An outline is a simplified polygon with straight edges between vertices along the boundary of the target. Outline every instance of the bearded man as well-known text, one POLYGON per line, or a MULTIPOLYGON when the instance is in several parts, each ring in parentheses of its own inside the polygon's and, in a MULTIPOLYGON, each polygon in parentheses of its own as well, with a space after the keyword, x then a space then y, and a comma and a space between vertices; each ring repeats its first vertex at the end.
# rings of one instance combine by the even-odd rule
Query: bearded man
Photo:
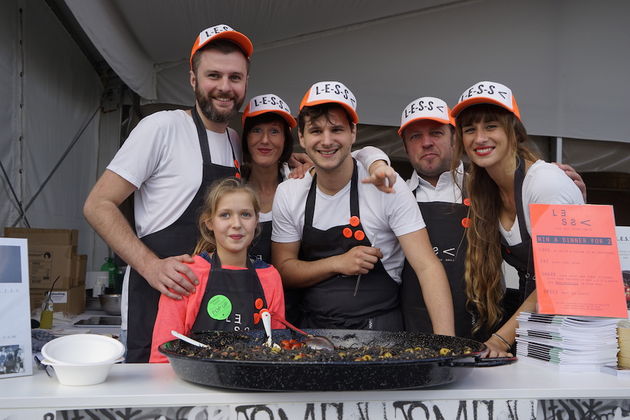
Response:
POLYGON ((193 45, 190 60, 190 83, 195 95, 195 106, 190 110, 161 111, 144 118, 132 132, 95 185, 84 204, 84 215, 92 227, 129 266, 123 293, 123 333, 126 329, 127 362, 148 362, 152 334, 160 293, 178 300, 193 291, 198 281, 186 263, 194 261, 190 256, 198 237, 197 210, 202 204, 205 191, 216 180, 230 176, 240 176, 241 144, 238 134, 228 127, 228 122, 237 112, 245 99, 252 45, 247 37, 226 25, 216 25, 201 32, 193 45), (120 204, 133 192, 134 196, 135 233, 119 209, 120 204))

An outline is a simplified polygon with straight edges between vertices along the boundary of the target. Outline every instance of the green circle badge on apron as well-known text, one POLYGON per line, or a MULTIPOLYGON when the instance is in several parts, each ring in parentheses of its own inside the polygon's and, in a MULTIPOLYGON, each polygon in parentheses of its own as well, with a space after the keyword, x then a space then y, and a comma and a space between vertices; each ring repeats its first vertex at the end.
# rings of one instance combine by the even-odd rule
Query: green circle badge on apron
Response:
POLYGON ((208 301, 207 308, 207 312, 210 317, 216 320, 224 320, 228 318, 232 311, 232 304, 229 298, 223 295, 215 295, 208 301))

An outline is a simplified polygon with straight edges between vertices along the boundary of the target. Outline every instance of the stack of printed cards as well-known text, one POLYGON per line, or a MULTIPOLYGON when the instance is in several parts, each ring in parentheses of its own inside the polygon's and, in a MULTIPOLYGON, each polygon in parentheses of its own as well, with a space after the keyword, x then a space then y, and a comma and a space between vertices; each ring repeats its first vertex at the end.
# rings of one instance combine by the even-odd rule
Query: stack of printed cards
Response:
POLYGON ((617 362, 617 340, 616 329, 619 318, 586 317, 551 315, 523 312, 518 315, 519 328, 517 330, 517 355, 524 361, 556 367, 562 370, 571 371, 595 371, 600 370, 602 366, 617 362))
POLYGON ((630 369, 630 321, 624 321, 626 320, 620 322, 617 329, 618 345, 619 352, 618 353, 617 364, 619 368, 630 369))

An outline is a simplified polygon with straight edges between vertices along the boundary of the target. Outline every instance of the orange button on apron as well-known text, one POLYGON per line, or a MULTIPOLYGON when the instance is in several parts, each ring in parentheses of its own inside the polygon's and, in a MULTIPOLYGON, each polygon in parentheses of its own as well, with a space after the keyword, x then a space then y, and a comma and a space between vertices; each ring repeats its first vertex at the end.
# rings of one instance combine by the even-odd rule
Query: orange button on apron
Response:
POLYGON ((346 227, 347 228, 344 228, 342 232, 343 236, 347 238, 351 238, 352 236, 352 231, 351 229, 346 227))
POLYGON ((470 198, 464 198, 463 203, 464 205, 469 206, 471 205, 471 201, 470 198))
POLYGON ((471 220, 470 218, 466 217, 461 220, 461 223, 464 228, 468 228, 470 226, 471 220))
POLYGON ((362 241, 365 237, 365 235, 363 231, 361 230, 356 230, 354 234, 354 238, 359 241, 362 241))
POLYGON ((261 315, 257 312, 256 311, 253 315, 255 325, 259 323, 261 319, 261 315))
POLYGON ((262 309, 264 301, 260 298, 257 298, 255 301, 255 308, 259 310, 262 309))
POLYGON ((359 217, 355 216, 352 216, 349 221, 349 223, 352 227, 356 227, 359 225, 360 221, 359 217))

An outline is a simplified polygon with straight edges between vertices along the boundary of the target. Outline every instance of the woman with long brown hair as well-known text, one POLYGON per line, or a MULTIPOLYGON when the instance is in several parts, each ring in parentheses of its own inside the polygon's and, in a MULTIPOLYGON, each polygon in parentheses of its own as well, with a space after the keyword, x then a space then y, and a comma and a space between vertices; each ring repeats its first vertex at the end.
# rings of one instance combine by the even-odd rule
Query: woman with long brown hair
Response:
POLYGON ((451 112, 456 121, 456 138, 454 162, 458 162, 465 152, 471 162, 466 187, 471 197, 470 222, 467 234, 468 245, 465 274, 468 303, 475 316, 474 331, 479 339, 483 339, 490 350, 489 357, 509 355, 515 341, 518 312, 536 310, 536 291, 530 233, 529 204, 535 203, 554 204, 583 204, 582 194, 572 180, 557 166, 540 160, 525 144, 527 133, 521 121, 520 112, 510 89, 502 84, 486 81, 477 83, 465 91, 451 112), (501 269, 503 259, 519 271, 519 289, 506 289, 501 269))

